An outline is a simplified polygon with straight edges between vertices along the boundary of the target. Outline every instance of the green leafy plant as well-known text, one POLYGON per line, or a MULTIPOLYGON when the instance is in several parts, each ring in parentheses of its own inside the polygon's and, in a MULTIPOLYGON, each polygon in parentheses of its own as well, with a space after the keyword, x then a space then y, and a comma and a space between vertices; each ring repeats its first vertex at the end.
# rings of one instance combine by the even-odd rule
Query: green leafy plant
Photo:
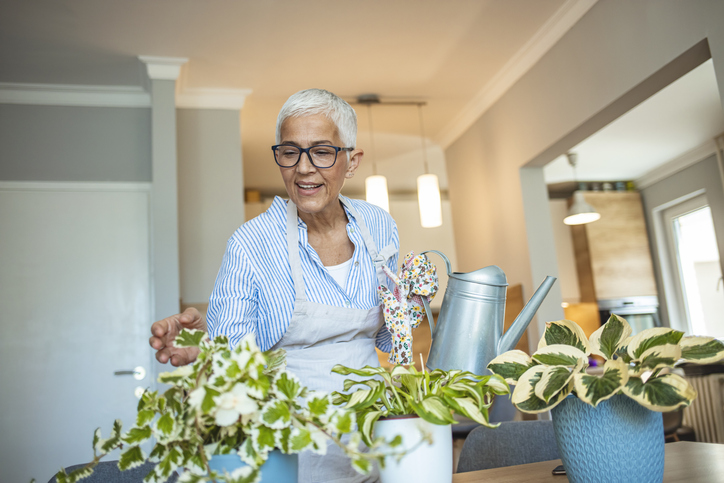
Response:
POLYGON ((503 378, 497 375, 479 376, 459 370, 448 371, 438 370, 419 372, 412 366, 408 368, 398 364, 389 371, 385 368, 368 366, 357 370, 337 364, 331 371, 345 376, 352 375, 358 377, 344 380, 344 393, 334 392, 334 403, 356 412, 360 431, 366 444, 373 444, 372 434, 374 425, 380 418, 404 415, 417 415, 430 423, 439 425, 456 424, 453 414, 458 413, 488 427, 495 427, 499 425, 489 423, 488 409, 492 403, 494 395, 509 394, 509 388, 503 378), (348 392, 356 387, 356 391, 348 392))
POLYGON ((666 412, 691 404, 697 393, 684 378, 672 372, 673 368, 682 363, 712 363, 724 359, 724 343, 712 337, 683 337, 684 333, 668 328, 658 327, 645 330, 632 337, 632 329, 624 318, 612 315, 607 322, 587 338, 581 328, 574 321, 564 320, 546 323, 546 329, 532 358, 520 350, 509 351, 493 359, 488 366, 492 372, 501 376, 510 384, 515 386, 511 401, 520 410, 527 413, 537 413, 550 410, 571 393, 593 407, 616 394, 622 393, 653 411, 666 412), (590 374, 586 372, 591 354, 604 358, 602 374, 590 374))
MULTIPOLYGON (((96 430, 93 440, 94 458, 87 466, 68 474, 62 469, 56 476, 59 483, 75 482, 91 474, 100 459, 113 450, 120 449, 119 469, 125 470, 140 466, 147 458, 158 465, 144 478, 145 482, 164 482, 178 469, 185 469, 178 481, 185 482, 223 481, 237 483, 259 482, 261 467, 272 450, 277 449, 284 453, 298 453, 308 450, 324 454, 328 440, 332 440, 344 450, 356 471, 365 475, 372 469, 372 461, 383 461, 385 455, 380 451, 386 443, 381 440, 370 442, 370 452, 359 452, 361 434, 355 430, 356 420, 354 411, 335 406, 331 394, 311 391, 305 388, 295 376, 285 370, 285 352, 281 350, 263 352, 258 349, 253 336, 247 336, 232 350, 225 335, 210 340, 204 332, 184 330, 175 341, 177 347, 198 347, 201 351, 194 363, 160 375, 158 381, 172 386, 162 394, 147 390, 140 399, 135 425, 123 433, 120 420, 116 420, 108 438, 102 438, 100 429, 96 430), (248 466, 223 475, 209 469, 208 462, 213 455, 237 453, 248 466), (154 438, 155 444, 149 455, 145 455, 140 445, 154 438), (348 434, 350 440, 343 444, 341 437, 348 434)), ((390 447, 400 443, 392 441, 390 447)))

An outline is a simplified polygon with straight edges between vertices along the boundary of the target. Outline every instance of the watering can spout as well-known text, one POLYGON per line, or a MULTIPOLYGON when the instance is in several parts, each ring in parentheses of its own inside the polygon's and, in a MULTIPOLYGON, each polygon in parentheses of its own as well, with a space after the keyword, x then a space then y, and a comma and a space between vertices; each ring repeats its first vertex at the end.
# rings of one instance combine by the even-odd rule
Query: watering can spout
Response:
POLYGON ((548 275, 509 328, 500 339, 497 345, 496 351, 496 355, 499 355, 514 348, 517 343, 527 328, 533 317, 556 280, 556 278, 548 275))

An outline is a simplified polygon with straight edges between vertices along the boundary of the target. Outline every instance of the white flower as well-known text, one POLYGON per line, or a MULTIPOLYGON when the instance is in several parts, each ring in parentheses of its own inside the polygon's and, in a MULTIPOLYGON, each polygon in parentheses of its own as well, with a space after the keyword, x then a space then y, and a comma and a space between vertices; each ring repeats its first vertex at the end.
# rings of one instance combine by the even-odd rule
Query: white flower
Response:
POLYGON ((248 396, 248 390, 243 384, 236 384, 230 392, 224 393, 214 398, 217 407, 217 411, 215 417, 216 423, 220 426, 228 426, 237 421, 240 416, 252 414, 258 410, 258 406, 256 402, 248 396))

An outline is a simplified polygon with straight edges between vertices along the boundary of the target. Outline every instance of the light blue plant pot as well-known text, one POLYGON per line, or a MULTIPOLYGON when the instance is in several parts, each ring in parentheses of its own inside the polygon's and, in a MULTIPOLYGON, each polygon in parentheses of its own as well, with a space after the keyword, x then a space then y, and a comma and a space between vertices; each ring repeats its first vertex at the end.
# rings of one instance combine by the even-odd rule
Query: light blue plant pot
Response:
MULTIPOLYGON (((261 483, 297 483, 298 479, 298 454, 285 454, 278 450, 270 452, 267 460, 261 469, 261 483)), ((222 472, 226 471, 230 473, 237 468, 248 466, 240 458, 237 454, 226 454, 224 455, 213 455, 209 462, 209 467, 213 470, 222 472)))
POLYGON ((572 396, 567 397, 557 406, 551 410, 554 428, 560 455, 570 483, 612 483, 617 482, 662 483, 664 468, 664 435, 662 414, 645 408, 627 396, 619 394, 593 407, 572 396))

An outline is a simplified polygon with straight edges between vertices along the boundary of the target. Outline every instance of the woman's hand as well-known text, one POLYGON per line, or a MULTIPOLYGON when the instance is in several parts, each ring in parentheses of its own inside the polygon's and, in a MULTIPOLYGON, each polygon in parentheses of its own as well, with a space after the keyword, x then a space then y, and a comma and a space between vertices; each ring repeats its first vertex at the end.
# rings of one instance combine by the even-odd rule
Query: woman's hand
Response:
POLYGON ((156 350, 156 359, 162 363, 166 363, 170 361, 173 366, 181 366, 191 363, 196 360, 199 352, 199 348, 177 348, 173 346, 173 341, 183 329, 195 329, 207 331, 206 324, 202 316, 196 308, 190 307, 182 313, 161 320, 154 323, 151 328, 152 337, 148 340, 151 347, 156 350))

